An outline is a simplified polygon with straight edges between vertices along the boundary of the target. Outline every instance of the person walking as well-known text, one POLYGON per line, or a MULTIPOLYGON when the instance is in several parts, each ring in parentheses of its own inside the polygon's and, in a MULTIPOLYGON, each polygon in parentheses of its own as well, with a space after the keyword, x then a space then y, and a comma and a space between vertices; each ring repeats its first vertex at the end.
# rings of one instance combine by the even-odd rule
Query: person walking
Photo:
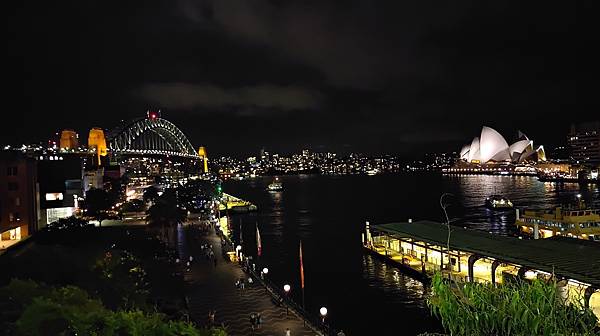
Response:
POLYGON ((256 327, 256 317, 254 313, 252 313, 250 314, 250 318, 251 328, 253 332, 254 332, 254 331, 256 327))
POLYGON ((286 328, 285 335, 286 336, 291 336, 291 332, 289 328, 286 328))
POLYGON ((262 322, 262 317, 261 313, 258 313, 257 316, 256 321, 257 319, 257 329, 260 329, 261 327, 261 325, 263 321, 262 322))
POLYGON ((213 259, 214 263, 214 267, 217 267, 217 259, 215 256, 213 259))
POLYGON ((215 318, 215 311, 213 310, 209 310, 208 317, 208 323, 209 327, 210 327, 214 326, 215 318))

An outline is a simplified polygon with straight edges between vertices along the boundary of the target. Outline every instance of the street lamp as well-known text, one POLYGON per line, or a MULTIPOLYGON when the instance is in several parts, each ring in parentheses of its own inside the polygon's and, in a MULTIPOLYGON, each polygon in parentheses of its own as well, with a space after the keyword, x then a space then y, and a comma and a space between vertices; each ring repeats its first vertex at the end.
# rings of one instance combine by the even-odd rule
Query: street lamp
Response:
POLYGON ((321 315, 322 319, 322 322, 325 323, 325 318, 327 314, 328 311, 326 307, 321 307, 319 311, 321 315))
MULTIPOLYGON (((288 299, 288 295, 290 290, 291 290, 291 286, 289 284, 285 284, 283 288, 286 296, 286 300, 288 299)), ((289 315, 289 306, 286 301, 286 315, 289 315)))
POLYGON ((240 259, 240 255, 242 247, 241 245, 237 245, 235 250, 236 252, 236 257, 238 258, 238 262, 240 259))
MULTIPOLYGON (((267 275, 269 270, 268 269, 267 267, 264 267, 261 272, 261 279, 265 280, 266 275, 267 275)), ((266 282, 264 284, 265 288, 265 292, 268 292, 268 286, 266 282)))

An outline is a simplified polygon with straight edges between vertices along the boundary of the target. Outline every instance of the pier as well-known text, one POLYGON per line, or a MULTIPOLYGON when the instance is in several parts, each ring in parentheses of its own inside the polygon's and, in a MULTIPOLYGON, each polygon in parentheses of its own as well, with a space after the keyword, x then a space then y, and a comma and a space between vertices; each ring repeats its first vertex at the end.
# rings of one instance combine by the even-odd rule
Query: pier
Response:
POLYGON ((234 212, 247 212, 256 211, 257 209, 256 205, 252 204, 251 202, 243 200, 234 196, 224 193, 223 193, 221 197, 219 207, 219 211, 225 211, 230 210, 234 212))
POLYGON ((370 226, 368 222, 363 237, 363 245, 366 250, 418 277, 426 279, 438 271, 458 282, 474 282, 498 284, 516 279, 532 280, 537 278, 547 280, 555 279, 565 297, 580 298, 600 317, 600 243, 558 237, 550 239, 526 240, 495 235, 484 232, 450 226, 450 250, 447 246, 448 228, 445 224, 427 221, 392 223, 370 226))

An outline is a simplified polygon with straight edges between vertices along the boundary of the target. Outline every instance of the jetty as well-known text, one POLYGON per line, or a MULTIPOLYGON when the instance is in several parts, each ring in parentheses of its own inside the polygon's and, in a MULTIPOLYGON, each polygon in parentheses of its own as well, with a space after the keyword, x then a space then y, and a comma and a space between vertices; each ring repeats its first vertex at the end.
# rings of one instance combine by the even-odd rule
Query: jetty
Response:
POLYGON ((362 239, 364 248, 369 252, 395 265, 411 274, 426 280, 436 272, 440 272, 458 282, 476 282, 498 284, 517 279, 531 280, 535 279, 556 280, 563 294, 571 298, 582 298, 600 319, 600 248, 597 242, 561 237, 534 240, 500 236, 486 232, 450 226, 450 248, 448 248, 448 228, 446 224, 428 221, 390 223, 371 226, 367 223, 362 239))

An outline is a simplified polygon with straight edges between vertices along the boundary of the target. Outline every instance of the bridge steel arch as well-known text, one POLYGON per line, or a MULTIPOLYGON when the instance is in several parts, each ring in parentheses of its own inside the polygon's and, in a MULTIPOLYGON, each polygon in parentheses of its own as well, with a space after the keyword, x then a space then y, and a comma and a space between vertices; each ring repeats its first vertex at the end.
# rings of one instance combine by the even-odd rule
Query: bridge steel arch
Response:
POLYGON ((111 133, 108 140, 110 151, 117 154, 148 154, 169 155, 193 158, 199 158, 193 146, 182 131, 175 125, 166 119, 158 118, 141 118, 133 121, 127 125, 114 130, 111 133))

